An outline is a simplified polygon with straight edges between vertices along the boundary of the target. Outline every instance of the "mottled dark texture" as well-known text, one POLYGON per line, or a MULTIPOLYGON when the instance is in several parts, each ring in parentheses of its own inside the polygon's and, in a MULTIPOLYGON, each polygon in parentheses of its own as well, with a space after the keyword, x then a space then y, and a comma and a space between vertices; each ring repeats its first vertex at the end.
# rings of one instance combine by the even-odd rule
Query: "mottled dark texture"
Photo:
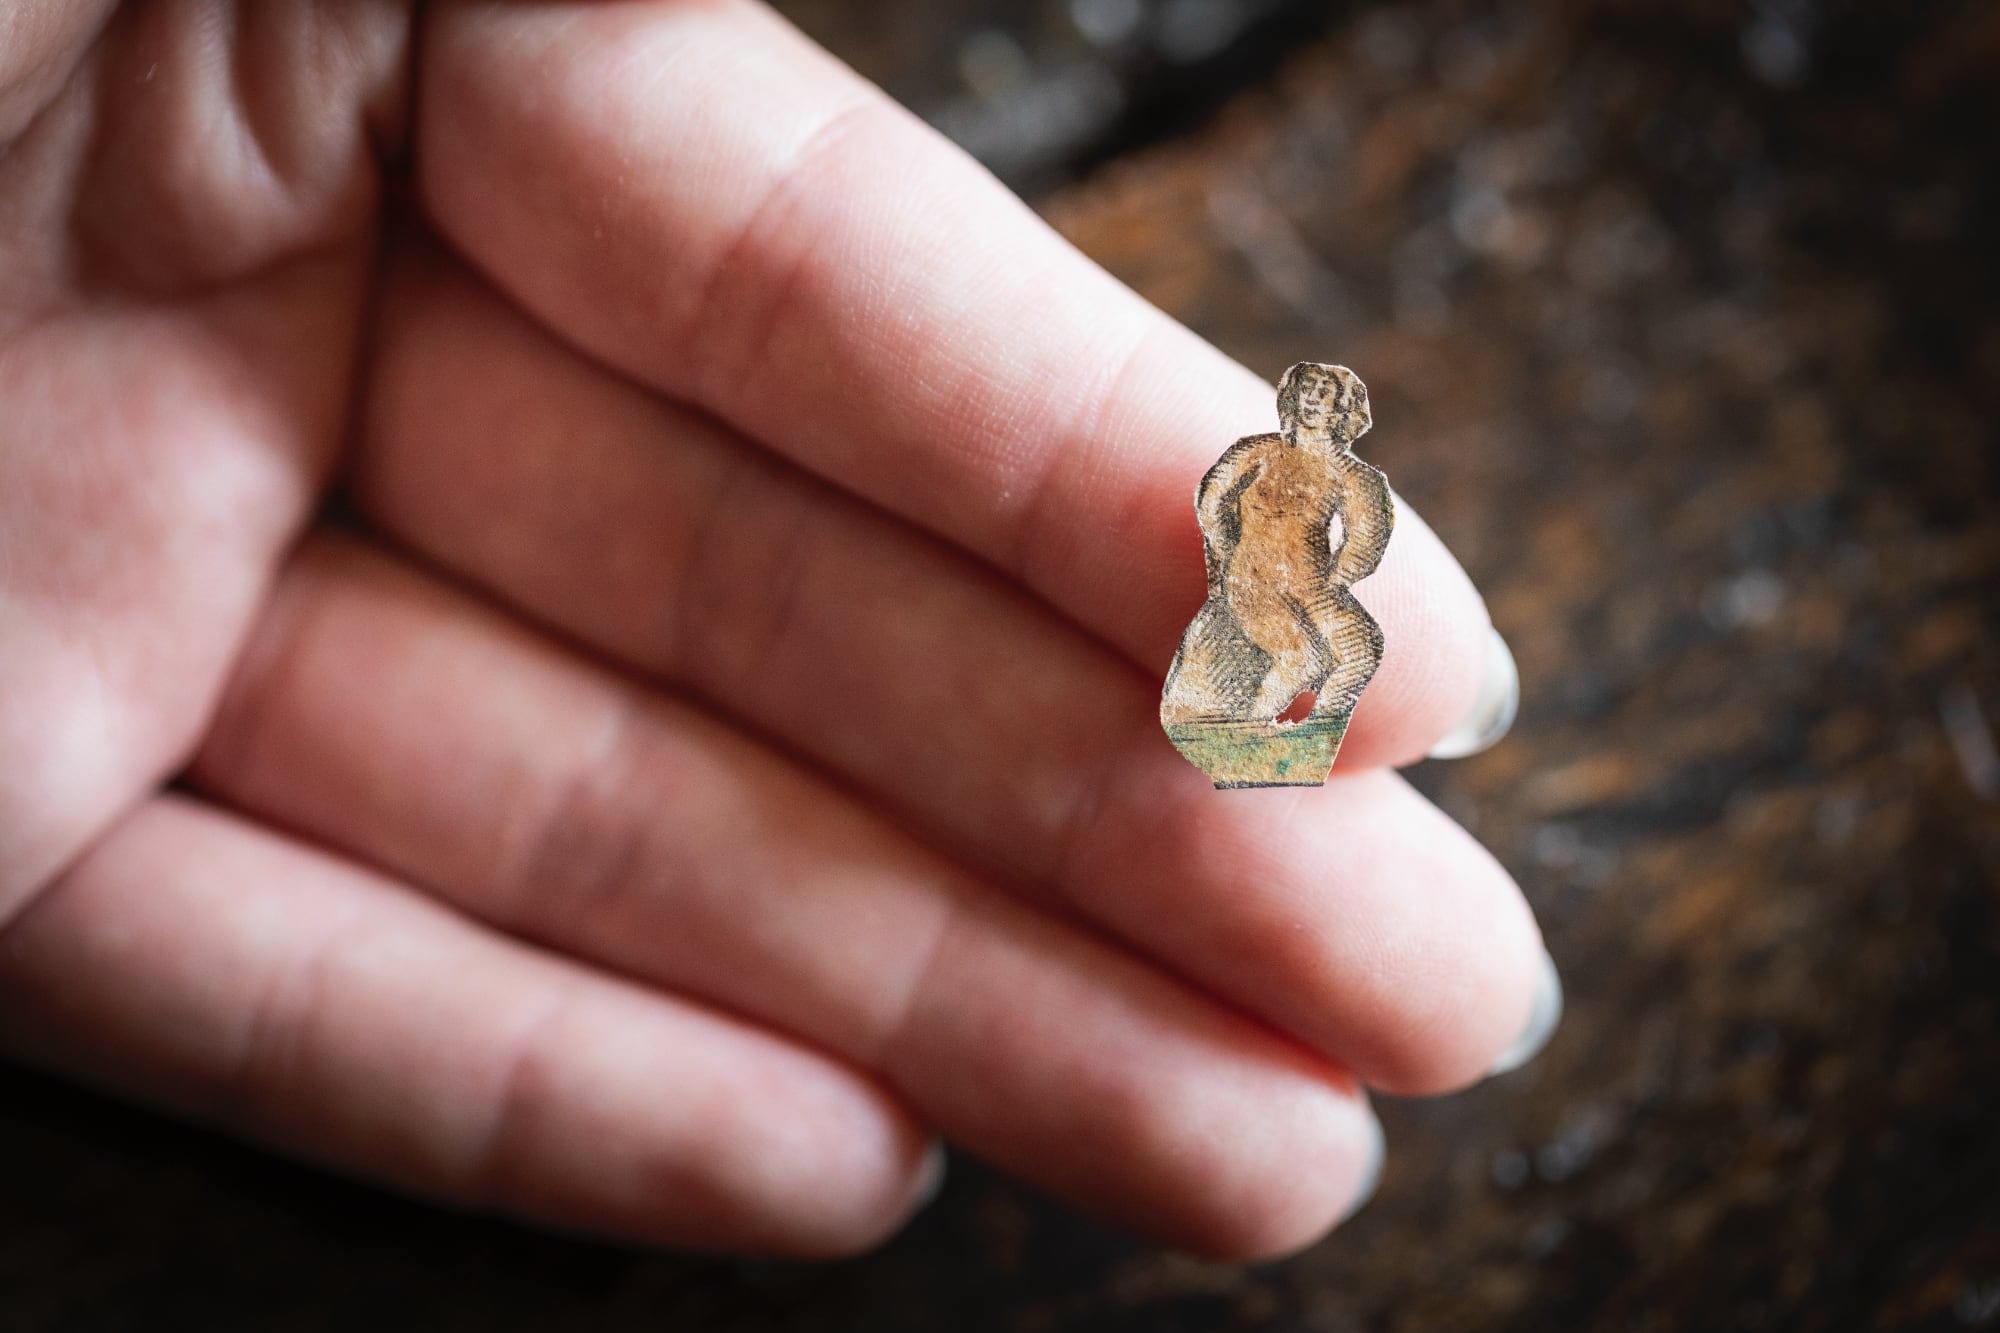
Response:
MULTIPOLYGON (((2000 1328, 2000 640, 1996 420, 2000 420, 1999 14, 1990 6, 1630 1, 1602 6, 1366 8, 1321 19, 1325 36, 1195 132, 1101 167, 1045 206, 1085 249, 1264 372, 1316 355, 1356 366, 1393 429, 1374 456, 1473 569, 1518 654, 1527 697, 1514 738, 1485 757, 1419 772, 1419 781, 1485 838, 1533 897, 1570 986, 1569 1017, 1539 1062, 1463 1097, 1386 1107, 1392 1156, 1379 1201, 1335 1240, 1291 1262, 1238 1271, 1152 1253, 959 1162, 940 1204, 879 1255, 834 1267, 774 1267, 643 1256, 407 1205, 26 1075, 0 1076, 0 1325, 15 1329, 1393 1330, 2000 1328)), ((831 34, 929 13, 887 68, 943 67, 944 7, 809 5, 831 34)))

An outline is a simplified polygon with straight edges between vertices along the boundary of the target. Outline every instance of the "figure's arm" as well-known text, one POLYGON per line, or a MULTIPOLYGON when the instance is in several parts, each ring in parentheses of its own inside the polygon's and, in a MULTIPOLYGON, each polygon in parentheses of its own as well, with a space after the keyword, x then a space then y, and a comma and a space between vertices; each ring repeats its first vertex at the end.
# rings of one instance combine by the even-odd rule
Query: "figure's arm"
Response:
POLYGON ((1385 474, 1356 458, 1345 471, 1336 498, 1336 510, 1342 522, 1343 540, 1335 562, 1334 581, 1348 587, 1373 573, 1383 557, 1393 528, 1394 503, 1385 474))
POLYGON ((1243 490, 1255 479, 1261 469, 1257 437, 1248 437, 1231 446, 1205 474, 1197 487, 1196 506, 1199 525, 1203 534, 1209 594, 1212 598, 1220 591, 1227 564, 1240 536, 1240 501, 1243 490))

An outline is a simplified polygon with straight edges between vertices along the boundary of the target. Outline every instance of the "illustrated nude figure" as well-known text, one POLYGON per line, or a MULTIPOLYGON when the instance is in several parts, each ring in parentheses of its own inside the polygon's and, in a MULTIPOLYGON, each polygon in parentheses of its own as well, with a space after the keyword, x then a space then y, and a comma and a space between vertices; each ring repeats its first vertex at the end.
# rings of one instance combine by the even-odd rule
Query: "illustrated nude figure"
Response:
POLYGON ((1303 362, 1287 371, 1278 388, 1279 433, 1246 437, 1230 447, 1200 481, 1195 504, 1205 543, 1209 595, 1184 636, 1164 688, 1161 715, 1171 739, 1221 786, 1312 785, 1323 782, 1355 704, 1381 662, 1382 631, 1350 589, 1374 571, 1384 554, 1393 523, 1393 503, 1385 475, 1353 455, 1351 445, 1372 426, 1366 387, 1348 368, 1303 362), (1318 696, 1295 738, 1276 719, 1300 694, 1318 696), (1318 751, 1297 752, 1311 738, 1318 751))

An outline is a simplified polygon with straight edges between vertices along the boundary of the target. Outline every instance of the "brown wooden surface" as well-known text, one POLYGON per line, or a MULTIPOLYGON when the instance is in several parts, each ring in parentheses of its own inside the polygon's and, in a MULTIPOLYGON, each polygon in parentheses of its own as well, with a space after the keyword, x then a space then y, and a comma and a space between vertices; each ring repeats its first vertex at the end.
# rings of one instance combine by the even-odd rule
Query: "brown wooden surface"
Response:
MULTIPOLYGON (((1292 1261, 1248 1270, 1202 1266, 1107 1233, 960 1160, 941 1202, 880 1254, 840 1266, 764 1266, 634 1254, 399 1202, 30 1076, 0 1073, 0 1326, 11 1329, 1212 1329, 1391 1330, 2000 1328, 2000 681, 2000 428, 1999 18, 1982 6, 1622 4, 1591 8, 1417 4, 1314 16, 1319 41, 1273 65, 1193 133, 1129 152, 1148 124, 1112 120, 1042 151, 1029 174, 1082 179, 1038 200, 1069 235, 1156 301, 1269 374, 1306 356, 1355 366, 1376 401, 1371 455, 1467 561, 1519 656, 1526 697, 1515 736, 1485 757, 1419 770, 1418 781, 1487 840, 1532 896, 1570 987, 1570 1015, 1542 1060, 1462 1097, 1386 1107, 1392 1158, 1378 1202, 1334 1240, 1292 1261)), ((954 88, 949 69, 966 20, 942 6, 796 4, 802 19, 930 112, 1004 140, 1006 115, 954 88)), ((1130 43, 1094 54, 1038 6, 982 6, 1018 21, 1029 72, 1101 60, 1112 81, 1193 80, 1130 43)))

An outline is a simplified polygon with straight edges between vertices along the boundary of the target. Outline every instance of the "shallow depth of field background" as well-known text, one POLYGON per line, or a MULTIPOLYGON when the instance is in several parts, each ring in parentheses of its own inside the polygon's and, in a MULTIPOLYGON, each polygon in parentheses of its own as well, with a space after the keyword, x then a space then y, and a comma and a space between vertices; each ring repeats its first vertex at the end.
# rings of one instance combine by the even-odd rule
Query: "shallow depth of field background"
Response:
POLYGON ((0 1326, 21 1329, 1313 1330, 2000 1329, 2000 258, 2000 8, 1970 3, 1294 3, 1290 0, 789 0, 779 8, 981 156, 1091 256, 1263 373, 1307 357, 1351 364, 1369 381, 1378 426, 1363 448, 1465 559, 1517 653, 1525 686, 1517 733, 1488 756, 1416 770, 1418 783, 1489 843, 1534 900, 1571 991, 1568 1021, 1539 1062, 1461 1097, 1385 1106, 1392 1160, 1378 1201, 1338 1237, 1289 1263, 1217 1268, 1148 1250, 957 1159, 943 1199, 881 1254, 831 1267, 748 1264, 636 1253, 450 1215, 326 1177, 33 1076, 0 1070, 0 1326))

